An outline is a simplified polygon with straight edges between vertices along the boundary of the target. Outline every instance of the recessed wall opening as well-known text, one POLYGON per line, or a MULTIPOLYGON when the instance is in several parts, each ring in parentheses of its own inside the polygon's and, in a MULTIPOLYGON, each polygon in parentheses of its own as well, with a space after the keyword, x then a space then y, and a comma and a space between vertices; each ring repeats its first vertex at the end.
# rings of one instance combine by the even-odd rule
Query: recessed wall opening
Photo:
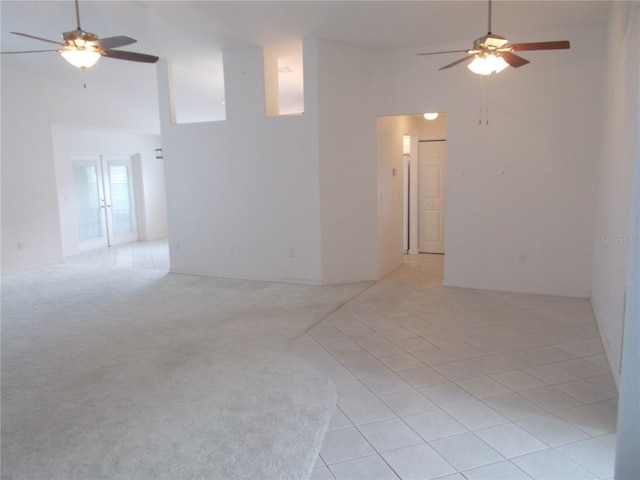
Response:
POLYGON ((280 105, 280 115, 299 115, 304 113, 304 80, 303 53, 302 42, 300 44, 288 50, 281 53, 278 58, 278 81, 280 105))
POLYGON ((265 91, 265 115, 269 117, 291 115, 299 115, 304 113, 304 80, 302 44, 282 50, 273 50, 265 48, 263 52, 265 91))

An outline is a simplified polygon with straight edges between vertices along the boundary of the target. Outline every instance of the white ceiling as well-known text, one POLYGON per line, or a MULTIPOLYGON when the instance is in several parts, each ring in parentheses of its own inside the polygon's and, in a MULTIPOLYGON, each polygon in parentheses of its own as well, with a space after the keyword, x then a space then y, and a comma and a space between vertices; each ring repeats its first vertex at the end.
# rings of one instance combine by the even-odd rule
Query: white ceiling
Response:
MULTIPOLYGON (((80 2, 82 28, 103 37, 125 35, 138 39, 137 43, 121 49, 157 55, 170 60, 184 90, 208 98, 212 105, 222 109, 223 94, 221 56, 223 50, 259 45, 279 51, 279 63, 292 69, 291 78, 301 73, 301 41, 306 38, 322 38, 376 52, 404 49, 428 51, 440 44, 469 49, 474 39, 487 32, 487 3, 483 1, 288 1, 87 1, 80 2)), ((87 82, 98 91, 129 99, 139 108, 157 108, 154 66, 103 58, 95 68, 83 73, 76 71, 54 52, 21 55, 2 55, 2 62, 62 84, 87 82)), ((564 40, 556 37, 558 31, 603 23, 608 11, 606 1, 494 1, 492 30, 517 42, 564 40), (554 33, 554 38, 539 37, 546 32, 554 33)), ((58 41, 61 33, 75 28, 75 12, 72 0, 59 1, 1 0, 1 51, 41 49, 50 47, 46 43, 10 34, 13 30, 58 41)), ((296 111, 295 93, 282 107, 296 111)))

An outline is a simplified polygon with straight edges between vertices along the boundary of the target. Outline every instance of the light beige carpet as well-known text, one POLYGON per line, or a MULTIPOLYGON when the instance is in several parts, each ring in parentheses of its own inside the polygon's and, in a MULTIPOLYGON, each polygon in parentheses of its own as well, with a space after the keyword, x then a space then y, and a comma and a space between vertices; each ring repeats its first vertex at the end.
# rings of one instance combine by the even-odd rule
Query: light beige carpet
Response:
POLYGON ((205 278, 149 271, 70 265, 60 265, 27 273, 5 276, 2 280, 2 479, 81 478, 164 479, 271 478, 306 478, 310 473, 335 404, 335 388, 325 376, 286 356, 288 342, 365 289, 367 284, 315 287, 205 278))

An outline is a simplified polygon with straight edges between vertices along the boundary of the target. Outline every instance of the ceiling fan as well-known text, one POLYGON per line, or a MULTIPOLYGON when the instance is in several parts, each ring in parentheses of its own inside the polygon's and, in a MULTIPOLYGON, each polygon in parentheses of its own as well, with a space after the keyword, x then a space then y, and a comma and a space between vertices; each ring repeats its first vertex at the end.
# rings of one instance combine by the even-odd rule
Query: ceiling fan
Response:
POLYGON ((473 48, 466 50, 457 50, 423 53, 417 55, 429 55, 451 53, 468 53, 465 57, 439 68, 439 70, 447 69, 469 60, 474 59, 467 67, 476 74, 487 75, 497 73, 509 66, 516 68, 525 65, 530 62, 522 57, 513 53, 515 51, 569 49, 571 44, 568 40, 514 44, 502 36, 493 34, 491 30, 492 10, 492 1, 488 0, 488 33, 474 41, 473 48))
POLYGON ((132 44, 137 41, 127 36, 117 36, 100 39, 97 35, 83 30, 80 25, 80 17, 78 0, 75 0, 75 5, 77 25, 76 29, 61 34, 63 42, 47 39, 25 33, 13 32, 9 33, 33 39, 58 45, 56 50, 37 50, 1 52, 3 54, 15 54, 49 52, 58 52, 71 64, 82 69, 88 68, 96 64, 102 56, 116 59, 148 63, 155 63, 160 58, 151 55, 114 49, 116 48, 132 44))

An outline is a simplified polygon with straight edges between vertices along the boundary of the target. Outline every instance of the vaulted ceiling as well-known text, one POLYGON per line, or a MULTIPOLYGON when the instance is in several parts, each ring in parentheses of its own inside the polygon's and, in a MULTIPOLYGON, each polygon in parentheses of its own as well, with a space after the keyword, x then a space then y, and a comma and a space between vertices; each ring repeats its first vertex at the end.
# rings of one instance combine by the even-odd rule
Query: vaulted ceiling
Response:
MULTIPOLYGON (((306 38, 320 38, 350 45, 374 52, 415 49, 416 53, 444 45, 462 49, 471 47, 473 40, 487 32, 487 1, 229 1, 80 1, 81 27, 102 37, 125 35, 135 38, 139 42, 121 49, 153 54, 170 60, 185 91, 205 96, 218 107, 224 99, 222 80, 222 51, 258 45, 277 50, 281 67, 289 67, 292 79, 301 72, 301 41, 306 38)), ((103 58, 91 71, 79 72, 54 53, 35 53, 26 55, 2 55, 2 65, 11 65, 60 84, 88 83, 97 91, 112 93, 130 101, 138 108, 157 108, 155 68, 149 65, 103 58)), ((599 24, 606 20, 608 2, 584 1, 496 1, 493 5, 493 31, 518 42, 558 40, 554 38, 540 38, 540 34, 599 24)), ((57 1, 3 0, 1 4, 2 51, 42 49, 52 45, 9 33, 14 30, 58 41, 61 33, 75 28, 75 10, 72 0, 57 1)), ((294 92, 285 107, 293 112, 296 108, 294 92)), ((446 56, 441 63, 456 59, 446 56)))

